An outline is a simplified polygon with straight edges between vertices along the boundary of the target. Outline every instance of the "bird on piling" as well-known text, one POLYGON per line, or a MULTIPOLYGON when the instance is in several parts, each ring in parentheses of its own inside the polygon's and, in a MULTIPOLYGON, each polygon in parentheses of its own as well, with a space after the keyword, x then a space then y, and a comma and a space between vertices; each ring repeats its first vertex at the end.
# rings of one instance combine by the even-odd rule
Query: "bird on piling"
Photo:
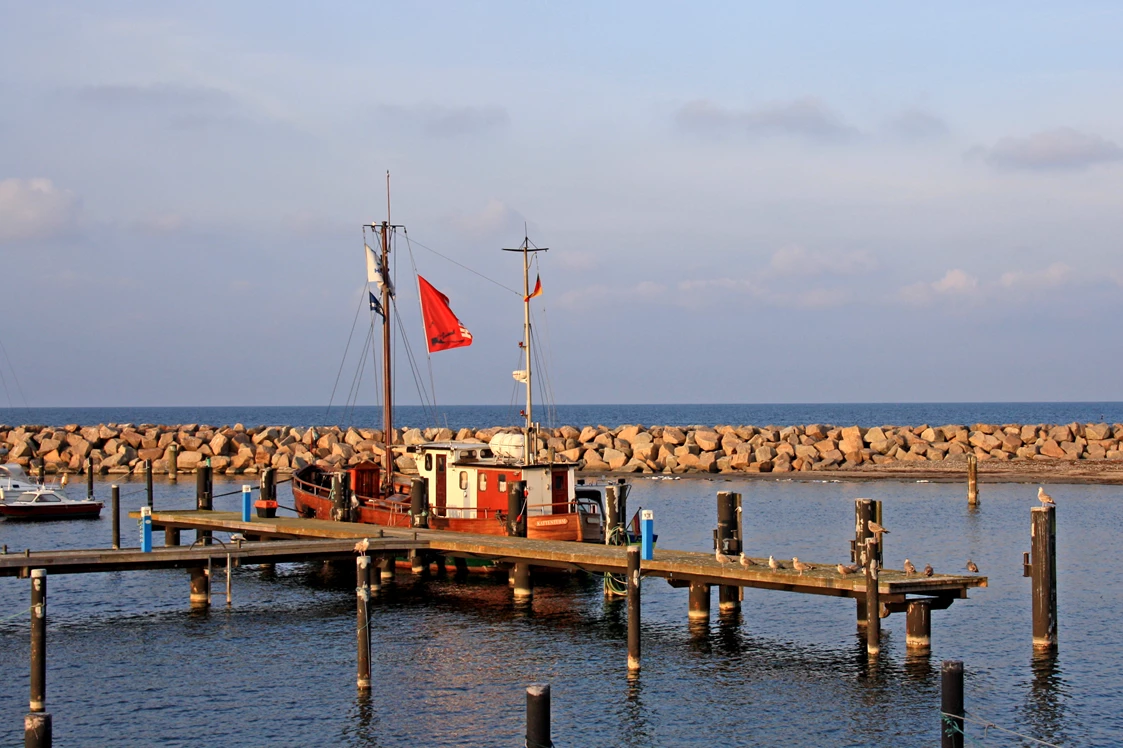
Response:
POLYGON ((977 565, 970 559, 968 559, 966 565, 966 569, 970 572, 974 573, 978 573, 979 569, 977 565))
POLYGON ((364 539, 356 543, 353 551, 361 555, 367 552, 370 546, 370 538, 364 538, 364 539))
POLYGON ((1044 506, 1049 507, 1051 506, 1054 507, 1056 506, 1055 502, 1051 496, 1043 491, 1043 488, 1039 486, 1038 493, 1038 499, 1044 506))
POLYGON ((751 566, 755 566, 756 562, 749 558, 742 552, 739 555, 739 563, 743 568, 747 568, 751 566))
POLYGON ((801 577, 804 571, 812 570, 815 568, 813 565, 802 562, 796 557, 792 557, 792 568, 798 571, 801 577))
POLYGON ((873 520, 867 520, 867 526, 870 532, 875 534, 880 539, 881 534, 889 534, 889 531, 873 520))
POLYGON ((771 554, 768 560, 769 567, 773 570, 785 569, 786 567, 780 562, 775 560, 771 554))
POLYGON ((837 570, 841 576, 845 576, 856 573, 858 569, 856 564, 848 566, 841 564, 837 564, 837 570))
POLYGON ((910 576, 917 573, 916 568, 909 559, 905 558, 903 566, 906 576, 910 576))
POLYGON ((926 577, 932 577, 934 573, 933 567, 929 564, 925 565, 923 572, 926 577))

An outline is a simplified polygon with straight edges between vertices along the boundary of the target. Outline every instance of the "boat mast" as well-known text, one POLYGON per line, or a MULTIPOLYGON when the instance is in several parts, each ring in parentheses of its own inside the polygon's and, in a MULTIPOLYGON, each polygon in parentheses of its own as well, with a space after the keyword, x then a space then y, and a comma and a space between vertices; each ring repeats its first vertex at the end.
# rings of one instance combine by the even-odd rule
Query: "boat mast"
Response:
POLYGON ((547 251, 548 248, 530 248, 529 237, 524 233, 524 241, 519 248, 504 248, 504 251, 521 252, 523 257, 524 303, 524 339, 522 345, 525 358, 525 379, 526 397, 524 443, 524 462, 528 465, 535 465, 536 457, 535 450, 532 449, 534 427, 532 405, 531 330, 530 314, 529 257, 531 252, 547 251))
POLYGON ((390 175, 388 170, 386 176, 387 200, 387 219, 378 227, 381 243, 381 261, 379 271, 382 279, 381 288, 381 299, 383 314, 383 410, 384 452, 381 490, 384 495, 390 495, 393 491, 392 473, 394 466, 392 449, 393 433, 391 345, 391 282, 388 258, 390 250, 389 236, 392 229, 396 228, 390 221, 390 175))

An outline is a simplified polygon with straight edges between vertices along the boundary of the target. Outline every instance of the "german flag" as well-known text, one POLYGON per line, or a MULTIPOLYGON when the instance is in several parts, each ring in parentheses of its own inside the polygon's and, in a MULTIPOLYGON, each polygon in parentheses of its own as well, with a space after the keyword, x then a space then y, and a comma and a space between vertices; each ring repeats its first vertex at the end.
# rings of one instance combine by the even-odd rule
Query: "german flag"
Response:
POLYGON ((524 297, 524 301, 527 301, 542 294, 542 286, 540 278, 540 274, 536 278, 536 282, 533 290, 529 296, 524 297))

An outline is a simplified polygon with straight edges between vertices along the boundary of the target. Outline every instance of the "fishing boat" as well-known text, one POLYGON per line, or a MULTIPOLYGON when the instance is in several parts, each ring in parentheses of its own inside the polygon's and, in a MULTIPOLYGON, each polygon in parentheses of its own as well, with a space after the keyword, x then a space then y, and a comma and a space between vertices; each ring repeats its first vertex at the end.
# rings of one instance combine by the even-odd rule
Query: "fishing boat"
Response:
POLYGON ((19 464, 7 464, 0 467, 0 516, 7 519, 32 520, 97 518, 104 506, 102 502, 87 498, 79 500, 70 499, 63 493, 61 484, 56 487, 30 480, 19 464))
MULTIPOLYGON (((604 503, 606 490, 627 491, 622 478, 613 490, 604 485, 584 486, 575 476, 576 464, 555 460, 552 449, 540 460, 540 425, 534 419, 533 402, 530 300, 541 293, 540 275, 532 290, 529 283, 530 257, 549 248, 534 247, 526 235, 520 247, 503 250, 521 254, 523 275, 523 338, 520 344, 524 367, 512 373, 525 388, 525 406, 520 433, 498 433, 487 443, 475 441, 440 441, 410 447, 417 471, 416 476, 395 470, 395 455, 408 449, 391 443, 394 432, 391 379, 391 316, 393 293, 389 263, 391 234, 398 228, 388 221, 365 226, 379 237, 380 253, 366 246, 368 280, 376 285, 381 297, 370 294, 371 308, 382 312, 383 449, 379 461, 367 461, 333 473, 313 464, 299 469, 292 478, 295 507, 303 516, 360 522, 389 527, 426 527, 442 530, 499 535, 518 534, 531 538, 598 543, 605 543, 604 503)), ((470 345, 471 336, 449 307, 448 299, 418 274, 423 321, 429 352, 470 345)))

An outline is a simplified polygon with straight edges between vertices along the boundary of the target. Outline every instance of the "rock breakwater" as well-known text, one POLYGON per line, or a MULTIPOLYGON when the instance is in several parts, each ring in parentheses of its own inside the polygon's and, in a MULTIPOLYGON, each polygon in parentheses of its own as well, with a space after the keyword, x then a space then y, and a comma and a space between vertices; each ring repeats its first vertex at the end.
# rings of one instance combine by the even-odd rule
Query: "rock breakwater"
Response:
MULTIPOLYGON (((565 426, 540 432, 539 457, 574 463, 582 470, 594 472, 682 474, 693 473, 781 473, 842 470, 876 472, 880 467, 921 463, 939 463, 951 466, 973 452, 980 461, 1025 462, 1123 461, 1123 424, 1089 423, 979 425, 846 427, 818 424, 795 426, 656 426, 628 425, 615 428, 565 426)), ((219 474, 252 474, 267 466, 287 473, 313 463, 330 470, 372 459, 383 450, 383 433, 376 429, 327 427, 167 425, 110 423, 93 426, 0 426, 0 460, 51 474, 81 472, 90 458, 99 474, 143 473, 145 461, 152 460, 154 473, 166 474, 174 444, 179 472, 190 472, 207 459, 219 474)), ((498 433, 516 433, 517 429, 501 428, 451 430, 407 428, 393 434, 399 469, 414 467, 410 448, 432 441, 459 440, 485 443, 498 433)))

